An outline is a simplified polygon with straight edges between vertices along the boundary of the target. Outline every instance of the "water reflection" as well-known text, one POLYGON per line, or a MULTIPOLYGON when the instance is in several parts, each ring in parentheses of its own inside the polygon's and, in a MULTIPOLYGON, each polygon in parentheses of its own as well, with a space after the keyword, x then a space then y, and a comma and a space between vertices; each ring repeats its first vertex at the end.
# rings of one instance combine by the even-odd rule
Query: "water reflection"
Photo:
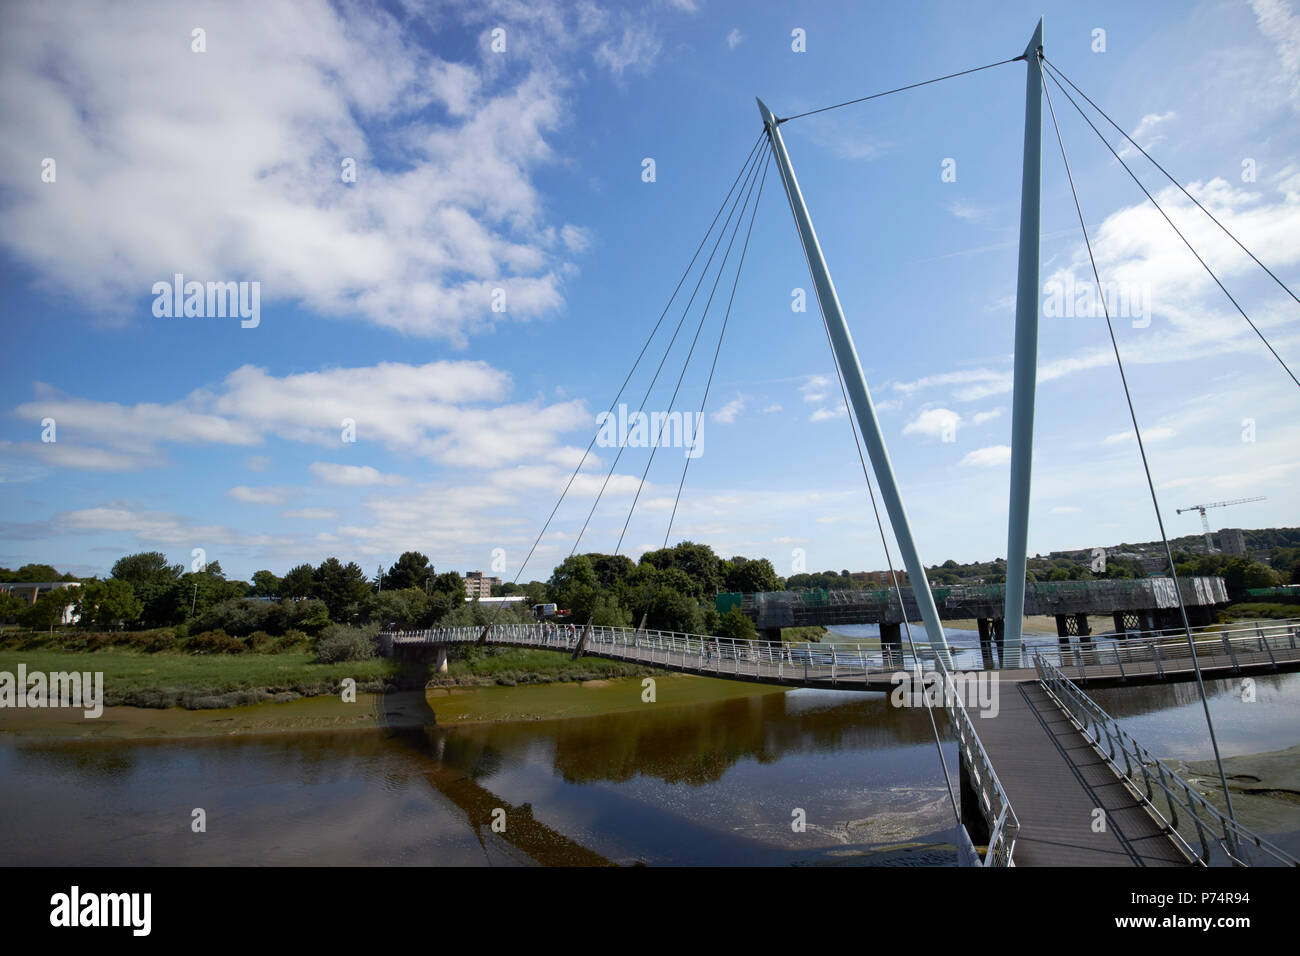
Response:
MULTIPOLYGON (((390 695, 377 701, 380 732, 304 733, 161 741, 0 741, 0 844, 8 864, 399 864, 512 865, 669 863, 750 865, 872 863, 950 864, 952 813, 925 711, 892 708, 884 694, 802 690, 681 706, 649 705, 643 710, 591 718, 410 728, 429 704, 420 694, 390 695), (208 833, 190 832, 191 809, 207 811, 208 833), (929 849, 873 854, 881 845, 922 844, 929 849), (805 833, 790 827, 796 809, 808 816, 805 833), (496 810, 505 812, 505 833, 491 827, 496 810)), ((1238 685, 1223 680, 1210 685, 1221 740, 1253 752, 1294 744, 1300 675, 1256 678, 1257 704, 1241 705, 1238 685)), ((1151 749, 1175 756, 1185 733, 1189 757, 1197 757, 1199 702, 1192 684, 1098 690, 1098 699, 1151 749)), ((944 744, 949 767, 956 768, 955 749, 944 744)))

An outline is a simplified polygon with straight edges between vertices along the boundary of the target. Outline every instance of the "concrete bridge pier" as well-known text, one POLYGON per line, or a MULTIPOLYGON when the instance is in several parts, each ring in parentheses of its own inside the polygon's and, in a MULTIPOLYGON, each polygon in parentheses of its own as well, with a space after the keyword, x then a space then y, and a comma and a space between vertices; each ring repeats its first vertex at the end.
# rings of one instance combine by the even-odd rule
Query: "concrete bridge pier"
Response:
POLYGON ((448 660, 447 645, 407 644, 403 645, 398 644, 395 649, 394 656, 399 658, 418 659, 432 659, 433 664, 432 669, 438 673, 448 673, 448 660))

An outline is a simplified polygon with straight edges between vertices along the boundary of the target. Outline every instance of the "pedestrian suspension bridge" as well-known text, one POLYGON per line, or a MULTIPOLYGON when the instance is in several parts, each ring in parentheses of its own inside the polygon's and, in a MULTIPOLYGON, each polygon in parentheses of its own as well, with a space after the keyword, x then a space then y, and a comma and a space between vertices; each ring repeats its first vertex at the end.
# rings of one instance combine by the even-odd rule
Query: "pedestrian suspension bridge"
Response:
MULTIPOLYGON (((902 635, 882 642, 785 644, 647 629, 648 606, 636 628, 502 622, 484 626, 381 634, 385 654, 446 656, 447 647, 468 643, 539 647, 629 661, 669 670, 788 686, 896 692, 910 682, 912 703, 927 711, 952 805, 962 863, 982 866, 1087 865, 1153 866, 1297 864, 1297 860, 1236 821, 1203 680, 1300 669, 1300 633, 1296 622, 1224 628, 1193 627, 1170 549, 1118 340, 1049 87, 1074 108, 1212 278, 1294 384, 1300 382, 1261 330, 1166 213, 1123 156, 1142 155, 1300 305, 1300 299, 1193 195, 1045 56, 1041 20, 1022 53, 1012 58, 782 118, 758 101, 763 128, 609 408, 612 416, 677 301, 686 303, 639 404, 642 415, 696 302, 704 304, 666 409, 674 409, 715 299, 726 303, 698 412, 704 415, 770 163, 776 164, 813 284, 869 497, 901 615, 902 635), (1014 63, 1026 68, 1024 137, 1015 319, 1006 583, 1000 617, 1004 624, 994 661, 985 649, 950 647, 909 522, 862 366, 781 132, 791 121, 1014 63), (1162 623, 1174 628, 1123 633, 1102 642, 1080 638, 1027 647, 1022 635, 1038 348, 1042 102, 1046 102, 1096 285, 1168 568, 1170 591, 1178 603, 1162 623), (1083 689, 1090 685, 1168 682, 1195 681, 1218 770, 1222 807, 1131 738, 1083 689), (960 765, 956 785, 949 772, 938 721, 956 738, 960 765), (887 518, 911 587, 905 603, 884 523, 887 518), (1118 151, 1099 126, 1111 127, 1124 141, 1118 151), (694 284, 687 283, 712 236, 713 241, 694 284), (913 638, 911 622, 921 619, 925 639, 913 638), (731 270, 729 294, 721 280, 731 270)), ((594 436, 516 574, 517 583, 592 453, 594 436)), ((620 445, 569 553, 576 554, 627 447, 620 445)), ((619 554, 660 444, 656 435, 613 554, 619 554)), ((663 541, 667 547, 692 458, 688 448, 663 541)))

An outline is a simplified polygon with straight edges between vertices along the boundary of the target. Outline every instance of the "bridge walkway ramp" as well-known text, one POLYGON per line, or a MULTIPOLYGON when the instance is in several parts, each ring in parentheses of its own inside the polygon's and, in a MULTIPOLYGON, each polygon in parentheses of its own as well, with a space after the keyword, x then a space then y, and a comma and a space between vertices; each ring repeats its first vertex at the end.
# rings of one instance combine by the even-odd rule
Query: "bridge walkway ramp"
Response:
POLYGON ((1043 688, 1040 683, 1002 683, 997 717, 976 717, 977 732, 1021 824, 1013 853, 1016 866, 1187 866, 1188 860, 1043 688), (1104 811, 1105 829, 1099 832, 1093 827, 1096 808, 1104 811))

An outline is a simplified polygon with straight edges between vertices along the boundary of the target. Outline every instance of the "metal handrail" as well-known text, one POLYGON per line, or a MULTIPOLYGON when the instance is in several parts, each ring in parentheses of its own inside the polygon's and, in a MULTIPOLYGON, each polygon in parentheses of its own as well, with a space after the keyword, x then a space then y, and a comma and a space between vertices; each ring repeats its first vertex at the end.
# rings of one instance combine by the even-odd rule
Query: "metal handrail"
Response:
MULTIPOLYGON (((1018 819, 976 731, 972 720, 955 688, 941 656, 935 655, 934 662, 936 670, 942 677, 944 687, 943 702, 965 758, 972 784, 978 789, 978 802, 990 839, 981 865, 985 867, 1012 867, 1015 843, 1020 827, 1018 819)), ((971 841, 964 824, 958 822, 962 837, 968 845, 971 841)))
POLYGON ((1300 861, 1217 809, 1183 777, 1136 742, 1114 719, 1048 660, 1036 654, 1034 660, 1036 672, 1043 687, 1120 778, 1125 781, 1183 853, 1194 863, 1209 867, 1213 859, 1212 847, 1218 849, 1236 866, 1254 865, 1247 852, 1254 849, 1272 858, 1270 863, 1300 867, 1300 861), (1180 825, 1186 828, 1194 827, 1197 847, 1179 829, 1180 825), (1155 804, 1158 789, 1167 808, 1168 816, 1155 804))
MULTIPOLYGON (((855 683, 904 671, 932 669, 939 656, 927 641, 907 646, 873 646, 873 641, 784 643, 622 627, 593 626, 586 647, 603 655, 645 661, 647 649, 663 653, 660 662, 668 665, 670 656, 678 666, 704 673, 723 673, 791 679, 803 677, 855 683)), ((1185 633, 1178 637, 1138 635, 1123 638, 1052 644, 1031 650, 1061 667, 1075 667, 1085 676, 1089 666, 1112 667, 1122 679, 1147 673, 1163 677, 1170 666, 1189 658, 1185 633)), ((1300 622, 1285 621, 1265 624, 1257 622, 1194 632, 1197 653, 1204 665, 1240 667, 1239 655, 1268 655, 1255 663, 1277 665, 1275 650, 1300 651, 1300 622)), ((523 646, 573 650, 581 636, 582 626, 539 623, 514 623, 380 632, 387 654, 395 644, 476 642, 485 635, 523 646)), ((958 671, 1002 669, 1000 663, 983 659, 978 648, 951 648, 969 659, 970 666, 955 666, 958 671)))

